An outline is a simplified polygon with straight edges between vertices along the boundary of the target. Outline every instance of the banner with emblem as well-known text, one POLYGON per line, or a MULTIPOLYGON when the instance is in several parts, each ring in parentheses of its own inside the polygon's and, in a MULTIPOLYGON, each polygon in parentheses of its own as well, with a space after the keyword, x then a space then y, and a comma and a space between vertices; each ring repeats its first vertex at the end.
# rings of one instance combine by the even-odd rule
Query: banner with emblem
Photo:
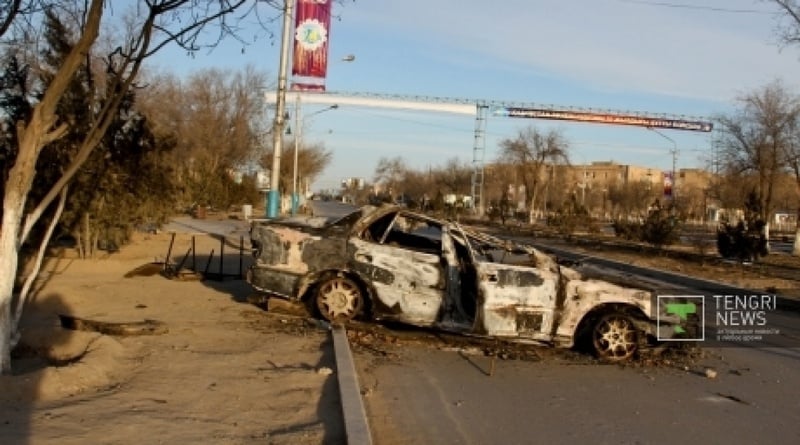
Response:
POLYGON ((292 76, 293 74, 291 90, 300 91, 325 91, 325 81, 327 70, 328 47, 331 11, 331 0, 296 0, 296 11, 292 76))

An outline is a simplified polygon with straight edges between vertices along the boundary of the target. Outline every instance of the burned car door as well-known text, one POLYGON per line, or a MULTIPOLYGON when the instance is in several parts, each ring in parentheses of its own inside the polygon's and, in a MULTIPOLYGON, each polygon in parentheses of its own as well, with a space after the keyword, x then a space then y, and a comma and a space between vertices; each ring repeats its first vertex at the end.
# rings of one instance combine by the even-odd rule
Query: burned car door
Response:
POLYGON ((560 275, 557 265, 543 256, 536 255, 531 252, 512 252, 499 245, 492 245, 468 236, 455 238, 468 246, 469 252, 469 260, 474 271, 474 284, 476 288, 477 300, 474 329, 476 333, 494 336, 515 336, 548 342, 552 337, 552 330, 560 285, 560 275))
POLYGON ((442 263, 441 248, 442 227, 434 221, 416 215, 397 212, 387 214, 371 224, 358 235, 350 239, 353 263, 351 267, 369 280, 377 294, 373 296, 373 313, 376 318, 391 319, 418 325, 430 326, 436 322, 443 304, 446 278, 442 263))

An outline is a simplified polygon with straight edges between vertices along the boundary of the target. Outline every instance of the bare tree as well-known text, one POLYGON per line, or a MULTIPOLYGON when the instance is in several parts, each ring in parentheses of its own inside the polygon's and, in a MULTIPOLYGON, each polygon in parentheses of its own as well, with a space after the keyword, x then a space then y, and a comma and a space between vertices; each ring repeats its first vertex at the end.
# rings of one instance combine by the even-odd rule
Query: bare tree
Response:
POLYGON ((756 182, 753 191, 758 202, 759 212, 758 216, 765 224, 765 237, 769 240, 769 224, 774 208, 775 189, 778 179, 786 170, 787 151, 791 149, 794 130, 800 117, 800 99, 788 92, 781 82, 775 81, 756 91, 739 98, 741 109, 731 116, 722 116, 718 119, 721 136, 721 153, 723 166, 727 170, 739 175, 754 175, 756 182))
MULTIPOLYGON (((135 3, 127 13, 124 23, 114 23, 113 32, 124 35, 114 50, 102 58, 108 77, 105 95, 92 106, 94 118, 82 141, 78 143, 70 164, 63 167, 63 174, 39 202, 29 203, 28 198, 36 172, 37 161, 43 149, 66 134, 71 123, 58 117, 56 109, 75 74, 90 58, 100 32, 107 2, 102 0, 40 2, 45 7, 71 12, 79 36, 45 88, 27 120, 16 123, 17 150, 4 187, 2 225, 0 229, 0 373, 6 374, 11 372, 10 351, 18 340, 18 322, 27 294, 14 292, 18 271, 20 248, 28 239, 33 228, 64 190, 98 144, 113 121, 122 102, 133 85, 145 59, 169 43, 176 43, 191 52, 216 45, 219 40, 240 30, 236 22, 245 18, 260 5, 281 4, 278 0, 270 2, 253 2, 250 6, 246 0, 222 0, 215 2, 199 2, 188 0, 151 0, 135 3), (234 20, 232 13, 239 11, 234 20)), ((12 1, 3 3, 5 16, 0 15, 2 38, 18 23, 32 23, 41 18, 34 12, 21 15, 21 2, 12 1)), ((24 278, 26 282, 33 280, 35 273, 24 278)))
POLYGON ((260 154, 260 137, 263 132, 264 110, 260 87, 266 83, 266 75, 255 71, 251 66, 240 71, 206 70, 194 74, 184 81, 168 76, 157 76, 148 82, 148 86, 141 91, 139 108, 143 110, 153 124, 157 135, 162 141, 171 141, 174 145, 169 161, 175 172, 175 178, 185 192, 183 198, 184 204, 200 202, 204 205, 225 206, 229 204, 224 192, 224 180, 230 177, 229 171, 258 158, 253 155, 260 154))
POLYGON ((457 158, 450 158, 442 168, 432 171, 432 175, 435 179, 436 183, 450 193, 459 194, 465 194, 469 193, 472 178, 473 168, 470 164, 457 158))
POLYGON ((505 139, 500 142, 500 162, 516 165, 519 179, 525 187, 526 194, 530 200, 530 222, 533 223, 537 202, 537 193, 542 183, 547 180, 544 176, 544 169, 547 164, 569 164, 569 145, 562 133, 557 130, 552 129, 546 132, 541 132, 532 126, 520 131, 516 139, 505 139))
MULTIPOLYGON (((316 178, 324 171, 333 159, 333 153, 325 148, 323 144, 319 143, 307 144, 303 142, 299 147, 297 161, 298 185, 298 190, 303 190, 306 185, 313 183, 316 178)), ((284 164, 281 169, 279 177, 279 185, 281 190, 290 190, 292 183, 294 170, 291 165, 287 168, 284 164)), ((260 160, 260 164, 264 167, 271 167, 273 158, 272 151, 268 150, 260 160)), ((294 146, 293 142, 288 142, 287 146, 294 146)), ((291 163, 293 158, 289 157, 291 163)))
POLYGON ((642 180, 638 182, 611 183, 607 191, 609 201, 612 207, 612 217, 616 220, 629 220, 633 218, 637 220, 642 220, 647 214, 648 207, 656 200, 659 193, 652 189, 652 184, 647 180, 642 180))
POLYGON ((777 31, 781 44, 789 46, 799 44, 800 42, 800 2, 793 0, 765 0, 776 4, 780 12, 781 16, 784 20, 779 26, 777 31))
POLYGON ((398 193, 405 192, 401 188, 407 172, 410 170, 405 161, 402 157, 388 158, 385 157, 380 159, 376 168, 374 182, 383 186, 385 191, 393 200, 398 193))

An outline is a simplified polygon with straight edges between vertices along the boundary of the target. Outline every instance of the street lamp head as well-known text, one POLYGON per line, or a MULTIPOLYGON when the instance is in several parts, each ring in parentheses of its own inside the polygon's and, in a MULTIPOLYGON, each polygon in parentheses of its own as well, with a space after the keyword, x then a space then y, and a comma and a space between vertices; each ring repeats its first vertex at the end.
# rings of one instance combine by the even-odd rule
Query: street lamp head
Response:
POLYGON ((341 61, 346 62, 353 62, 356 58, 356 56, 352 54, 348 54, 341 58, 341 61))

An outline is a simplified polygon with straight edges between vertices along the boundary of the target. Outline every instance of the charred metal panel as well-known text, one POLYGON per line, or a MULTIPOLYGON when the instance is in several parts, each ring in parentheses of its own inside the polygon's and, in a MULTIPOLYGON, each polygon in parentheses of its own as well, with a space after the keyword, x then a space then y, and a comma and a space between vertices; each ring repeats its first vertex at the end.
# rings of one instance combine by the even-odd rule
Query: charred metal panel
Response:
POLYGON ((306 273, 309 269, 308 265, 303 258, 303 251, 306 244, 320 239, 308 233, 291 228, 275 224, 270 224, 256 227, 252 236, 256 239, 261 250, 257 258, 257 264, 262 265, 268 265, 276 268, 283 269, 297 273, 306 273))
POLYGON ((546 310, 537 310, 515 306, 508 306, 489 308, 484 306, 479 311, 478 319, 481 323, 480 333, 494 336, 513 337, 520 337, 544 341, 550 341, 550 334, 547 328, 551 323, 551 313, 546 310))
POLYGON ((347 263, 346 241, 342 239, 332 238, 321 238, 323 239, 304 240, 301 246, 302 255, 301 260, 306 263, 311 271, 315 271, 344 268, 347 263))
POLYGON ((522 333, 527 332, 535 333, 541 330, 543 322, 543 314, 535 312, 518 312, 516 318, 517 330, 522 333))
POLYGON ((489 335, 508 336, 523 336, 547 340, 550 335, 556 299, 559 275, 547 269, 532 270, 526 267, 484 262, 478 262, 477 266, 479 291, 482 298, 482 304, 479 310, 481 326, 475 328, 489 335), (530 328, 536 326, 536 333, 530 328))
POLYGON ((611 304, 622 305, 637 309, 647 316, 651 315, 651 296, 649 291, 639 289, 623 287, 612 283, 596 280, 571 279, 566 282, 565 289, 565 299, 560 322, 556 332, 559 337, 572 338, 580 322, 588 312, 601 305, 607 305, 611 304))
POLYGON ((501 287, 510 286, 519 286, 523 287, 534 286, 540 286, 545 282, 538 273, 530 270, 519 270, 499 269, 497 272, 497 285, 501 287))
POLYGON ((375 283, 379 283, 387 285, 391 285, 394 281, 394 274, 388 270, 383 268, 377 267, 371 264, 362 262, 353 262, 351 268, 360 275, 375 283))
POLYGON ((520 266, 503 265, 494 263, 477 263, 478 285, 481 289, 486 305, 493 307, 497 307, 509 305, 519 305, 533 307, 553 307, 555 302, 556 288, 559 275, 546 270, 535 272, 526 267, 520 266))
POLYGON ((248 282, 256 289, 263 292, 280 295, 289 298, 294 297, 294 290, 297 283, 300 278, 298 275, 290 274, 285 271, 275 270, 269 268, 253 266, 248 274, 248 282))
POLYGON ((269 228, 262 226, 258 226, 254 228, 253 238, 258 242, 259 250, 257 260, 267 264, 284 264, 287 260, 287 251, 279 235, 269 228))
POLYGON ((445 276, 441 268, 439 256, 414 251, 399 247, 378 244, 351 238, 352 259, 351 268, 363 275, 377 277, 371 281, 376 293, 373 303, 376 315, 420 325, 432 325, 436 320, 444 299, 443 292, 445 276))

